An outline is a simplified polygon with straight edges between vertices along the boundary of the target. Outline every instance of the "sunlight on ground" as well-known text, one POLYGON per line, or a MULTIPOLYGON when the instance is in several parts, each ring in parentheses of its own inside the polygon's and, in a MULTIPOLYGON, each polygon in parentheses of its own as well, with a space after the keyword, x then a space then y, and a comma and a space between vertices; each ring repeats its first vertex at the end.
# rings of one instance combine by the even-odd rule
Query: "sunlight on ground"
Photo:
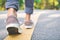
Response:
POLYGON ((53 15, 49 15, 48 17, 60 17, 60 14, 51 14, 53 15))

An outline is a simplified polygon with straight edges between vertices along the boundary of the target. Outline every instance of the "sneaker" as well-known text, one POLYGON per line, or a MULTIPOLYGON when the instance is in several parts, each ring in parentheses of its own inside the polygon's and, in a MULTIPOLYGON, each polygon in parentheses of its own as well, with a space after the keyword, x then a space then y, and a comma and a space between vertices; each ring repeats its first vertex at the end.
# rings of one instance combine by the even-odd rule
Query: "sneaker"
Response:
POLYGON ((33 22, 31 21, 25 21, 24 25, 25 23, 25 28, 30 29, 32 28, 33 22))
POLYGON ((12 16, 9 16, 6 21, 6 28, 8 32, 8 34, 18 34, 22 33, 22 31, 20 27, 20 25, 16 17, 12 16))

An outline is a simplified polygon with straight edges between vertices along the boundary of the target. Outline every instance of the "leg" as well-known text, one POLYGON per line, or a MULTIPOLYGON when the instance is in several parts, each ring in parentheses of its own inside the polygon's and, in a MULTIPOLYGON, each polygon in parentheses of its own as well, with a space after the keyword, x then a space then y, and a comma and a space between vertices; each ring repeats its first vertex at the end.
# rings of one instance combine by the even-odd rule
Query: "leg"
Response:
POLYGON ((33 12, 33 8, 34 0, 25 0, 25 9, 26 15, 25 20, 29 21, 30 19, 30 17, 33 12))
POLYGON ((31 24, 28 22, 32 19, 29 18, 31 18, 31 14, 33 13, 33 8, 34 0, 25 0, 25 14, 26 12, 25 23, 27 20, 27 24, 31 24))
POLYGON ((8 11, 6 23, 6 27, 9 34, 14 34, 21 33, 21 31, 19 27, 20 26, 18 20, 17 21, 17 16, 16 12, 18 9, 19 3, 18 5, 18 0, 7 0, 6 3, 6 5, 5 6, 8 11))
POLYGON ((8 11, 8 15, 6 16, 8 16, 12 15, 17 16, 16 11, 17 11, 19 6, 18 1, 19 0, 7 0, 6 3, 6 5, 5 6, 8 11))

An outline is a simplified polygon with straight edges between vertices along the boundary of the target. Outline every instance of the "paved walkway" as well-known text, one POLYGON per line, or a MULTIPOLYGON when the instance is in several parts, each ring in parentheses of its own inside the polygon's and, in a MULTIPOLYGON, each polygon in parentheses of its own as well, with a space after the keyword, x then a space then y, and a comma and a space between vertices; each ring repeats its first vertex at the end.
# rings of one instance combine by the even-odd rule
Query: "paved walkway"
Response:
POLYGON ((25 13, 23 11, 18 11, 18 19, 19 19, 19 22, 22 22, 21 28, 22 28, 23 32, 21 35, 12 35, 12 36, 7 34, 7 32, 5 28, 5 22, 6 22, 5 20, 6 20, 6 16, 7 14, 6 14, 7 12, 6 11, 3 12, 3 11, 0 12, 0 30, 1 32, 0 32, 0 40, 50 40, 50 39, 53 40, 54 39, 54 40, 58 40, 58 39, 60 40, 59 38, 60 36, 59 36, 60 34, 59 33, 60 33, 60 27, 59 27, 59 24, 60 24, 59 20, 60 20, 59 17, 60 17, 60 14, 59 13, 60 13, 60 11, 56 11, 56 10, 35 10, 33 15, 32 15, 31 19, 33 20, 34 24, 32 29, 25 29, 24 26, 23 22, 24 22, 25 13), (53 36, 50 36, 50 35, 53 35, 53 36), (24 15, 22 16, 22 15, 24 15), (57 29, 55 30, 55 29, 57 29), (56 30, 58 30, 56 31, 56 30), (54 33, 52 34, 52 33, 54 33), (57 34, 55 35, 55 34, 57 34), (53 20, 54 19, 54 20, 53 20), (58 27, 57 26, 58 26, 58 27), (48 33, 49 32, 49 33, 48 33), (54 35, 53 34, 54 34, 54 35), (56 36, 57 36, 57 37, 56 36), (50 38, 51 37, 51 38, 50 38))

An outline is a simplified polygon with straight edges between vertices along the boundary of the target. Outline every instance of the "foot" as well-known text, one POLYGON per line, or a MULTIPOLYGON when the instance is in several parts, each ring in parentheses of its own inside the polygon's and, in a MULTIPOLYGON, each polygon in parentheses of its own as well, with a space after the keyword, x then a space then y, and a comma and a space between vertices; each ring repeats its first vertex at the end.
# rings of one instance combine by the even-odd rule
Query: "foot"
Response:
POLYGON ((33 22, 31 21, 25 21, 24 25, 25 23, 25 28, 30 29, 32 28, 33 22))
POLYGON ((8 34, 18 34, 22 33, 22 31, 20 27, 19 28, 20 25, 16 17, 12 16, 9 16, 6 21, 6 28, 8 32, 8 34))

